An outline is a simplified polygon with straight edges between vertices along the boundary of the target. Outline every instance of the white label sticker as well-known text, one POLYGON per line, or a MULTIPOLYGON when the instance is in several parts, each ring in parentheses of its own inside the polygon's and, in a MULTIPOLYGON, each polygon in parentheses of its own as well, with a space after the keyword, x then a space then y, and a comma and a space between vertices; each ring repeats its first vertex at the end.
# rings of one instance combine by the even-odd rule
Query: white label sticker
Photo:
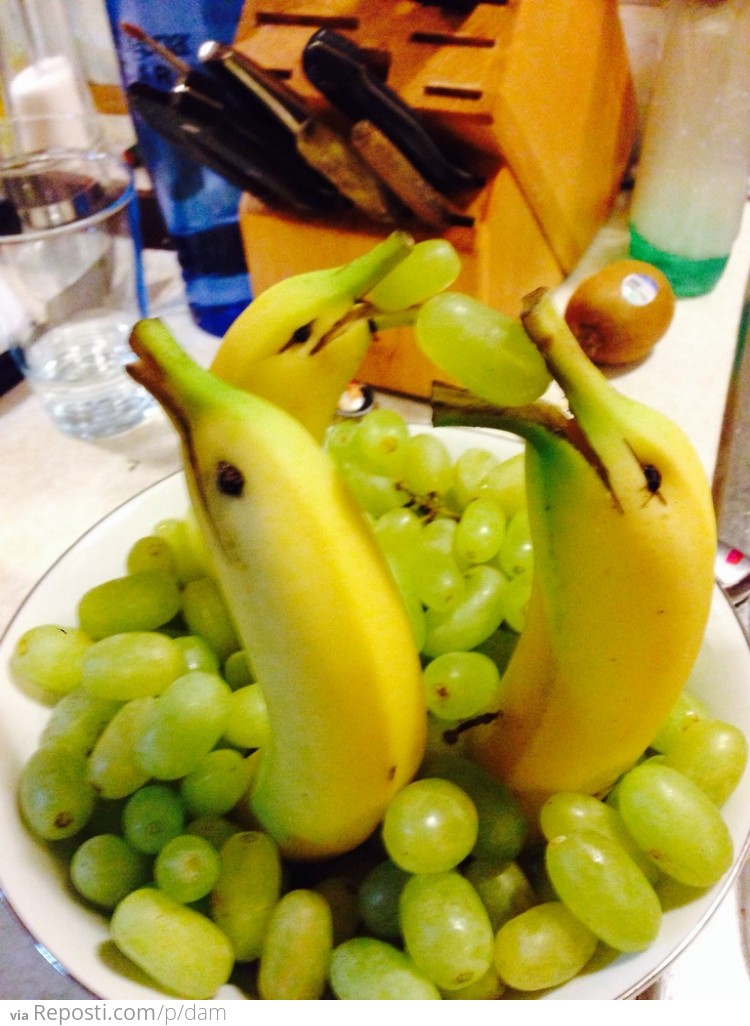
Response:
POLYGON ((655 280, 649 276, 641 273, 630 273, 622 280, 620 288, 622 296, 626 302, 633 306, 645 306, 654 300, 658 292, 658 286, 655 280))

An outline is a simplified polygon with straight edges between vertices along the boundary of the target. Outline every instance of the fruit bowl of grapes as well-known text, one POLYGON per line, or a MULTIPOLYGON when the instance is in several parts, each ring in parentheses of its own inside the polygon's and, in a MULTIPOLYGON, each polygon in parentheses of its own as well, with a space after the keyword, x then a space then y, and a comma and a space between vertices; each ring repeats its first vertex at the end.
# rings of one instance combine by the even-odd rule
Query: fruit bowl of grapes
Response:
MULTIPOLYGON (((750 781, 729 755, 721 772, 736 786, 721 808, 734 855, 712 886, 684 885, 638 855, 660 911, 635 890, 609 910, 615 935, 656 915, 659 925, 645 948, 625 954, 599 939, 559 903, 544 868, 543 844, 529 837, 504 796, 475 794, 475 805, 490 818, 478 831, 455 795, 473 791, 459 725, 502 687, 496 667, 509 658, 522 626, 533 556, 524 501, 522 448, 516 438, 496 431, 415 428, 411 432, 413 492, 453 492, 452 503, 482 514, 481 499, 505 509, 503 528, 468 530, 486 544, 481 596, 468 618, 448 593, 457 581, 436 553, 449 551, 440 532, 454 533, 461 520, 437 510, 426 520, 410 505, 394 505, 383 479, 360 493, 382 544, 392 552, 425 545, 423 596, 434 592, 422 629, 429 728, 423 792, 405 788, 377 835, 344 857, 284 866, 284 886, 272 845, 251 845, 251 857, 225 850, 227 864, 217 869, 230 838, 258 837, 240 797, 250 778, 247 764, 269 730, 259 689, 239 652, 224 606, 206 574, 182 474, 172 476, 114 511, 66 553, 32 592, 2 641, 2 846, 0 873, 3 889, 29 931, 71 975, 98 997, 139 999, 178 994, 235 997, 282 985, 273 946, 300 942, 310 961, 307 996, 351 996, 373 987, 373 995, 421 998, 622 998, 636 995, 694 938, 730 887, 745 853, 750 825, 750 781), (137 763, 137 737, 157 694, 165 695, 164 675, 204 684, 205 697, 177 696, 177 706, 205 703, 200 730, 176 714, 196 758, 159 778, 137 763), (419 959, 447 948, 476 983, 454 990, 437 985, 408 955, 398 918, 399 896, 410 879, 431 884, 426 893, 413 892, 424 938, 411 926, 419 959), (213 935, 218 921, 233 934, 233 892, 257 907, 276 932, 235 961, 213 935), (536 988, 533 967, 523 967, 521 931, 539 929, 571 978, 556 986, 536 988), (138 606, 156 607, 157 631, 120 623, 110 646, 72 636, 74 625, 138 606), (66 773, 41 763, 30 783, 25 817, 18 809, 19 782, 36 751, 67 751, 66 773), (476 934, 460 952, 436 913, 429 917, 430 900, 441 910, 454 902, 476 934), (85 822, 82 828, 51 841, 35 834, 61 806, 85 822), (163 943, 168 951, 147 951, 145 965, 176 957, 180 967, 166 985, 139 965, 139 952, 163 943), (413 874, 393 861, 430 860, 436 853, 452 869, 413 874), (182 605, 176 616, 174 592, 154 590, 149 577, 166 572, 177 579, 182 605), (259 895, 236 877, 244 859, 263 882, 259 895), (433 804, 444 821, 411 849, 433 804), (68 630, 63 643, 32 632, 52 623, 68 630), (50 674, 58 693, 29 685, 32 674, 50 674), (32 631, 31 642, 18 684, 19 640, 32 631), (166 909, 126 904, 162 892, 166 909), (46 794, 45 772, 74 794, 46 794), (83 658, 88 666, 86 684, 70 685, 83 658), (443 484, 425 489, 423 474, 440 475, 443 484), (117 665, 138 665, 138 682, 117 665), (101 795, 93 804, 87 776, 101 795), (76 752, 86 752, 87 775, 76 752)), ((732 608, 717 591, 700 655, 680 701, 648 754, 648 762, 690 761, 689 747, 674 739, 692 736, 698 750, 716 722, 750 730, 750 653, 732 608)), ((615 804, 561 793, 546 806, 549 835, 570 834, 577 819, 591 832, 622 830, 615 804)), ((689 833, 707 829, 689 791, 675 796, 674 821, 686 819, 689 833)), ((335 426, 328 441, 339 458, 366 421, 335 426)))
POLYGON ((526 298, 519 322, 449 289, 458 267, 445 241, 417 243, 396 232, 353 264, 280 282, 247 308, 226 335, 209 371, 194 363, 160 321, 141 321, 133 330, 131 374, 159 400, 181 438, 183 469, 112 513, 63 556, 28 598, 0 644, 1 885, 29 932, 90 992, 104 998, 435 1000, 616 999, 636 996, 691 942, 729 890, 747 855, 750 835, 750 649, 732 607, 714 583, 715 520, 707 478, 686 435, 659 412, 622 396, 588 359, 543 289, 526 298), (434 389, 431 427, 410 427, 394 409, 377 407, 358 418, 335 417, 338 400, 376 332, 405 324, 451 383, 434 389), (545 395, 553 379, 565 400, 545 395))

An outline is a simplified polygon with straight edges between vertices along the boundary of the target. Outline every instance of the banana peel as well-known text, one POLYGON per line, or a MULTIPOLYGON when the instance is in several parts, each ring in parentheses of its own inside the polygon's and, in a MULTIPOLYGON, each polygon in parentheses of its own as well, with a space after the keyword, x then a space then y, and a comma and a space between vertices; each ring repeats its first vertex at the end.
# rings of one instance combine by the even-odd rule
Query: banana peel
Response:
POLYGON ((532 817, 550 793, 567 790, 601 795, 642 755, 683 689, 701 647, 713 594, 716 529, 710 486, 700 460, 684 433, 665 416, 620 394, 584 354, 546 291, 528 296, 522 322, 567 397, 570 413, 542 401, 519 408, 492 408, 469 395, 435 394, 434 423, 478 425, 507 429, 525 438, 528 510, 535 554, 533 583, 526 624, 504 677, 505 703, 492 724, 469 731, 471 757, 510 786, 532 817))
POLYGON ((420 663, 407 614, 391 573, 362 514, 340 480, 328 454, 296 418, 267 399, 231 385, 193 363, 158 319, 138 322, 130 342, 138 358, 127 371, 159 400, 180 435, 188 489, 220 584, 263 691, 269 711, 271 739, 261 754, 250 794, 250 807, 257 823, 274 838, 285 856, 296 860, 330 857, 353 849, 376 829, 392 796, 414 776, 424 754, 426 715, 420 663))

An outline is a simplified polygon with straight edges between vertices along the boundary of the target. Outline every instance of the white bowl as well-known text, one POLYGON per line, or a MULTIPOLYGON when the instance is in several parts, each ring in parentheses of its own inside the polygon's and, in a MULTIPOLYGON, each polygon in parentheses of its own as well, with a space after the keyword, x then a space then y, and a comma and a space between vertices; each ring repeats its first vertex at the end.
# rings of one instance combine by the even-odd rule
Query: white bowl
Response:
MULTIPOLYGON (((27 832, 19 818, 16 802, 17 779, 22 766, 36 747, 50 710, 22 691, 10 678, 8 664, 17 639, 27 628, 44 623, 75 624, 77 601, 88 587, 124 573, 126 552, 138 537, 151 533, 155 524, 165 517, 185 515, 188 501, 182 474, 176 474, 147 489, 111 513, 73 545, 38 583, 16 615, 0 643, 0 875, 0 886, 23 924, 71 976, 98 997, 110 999, 153 999, 165 996, 115 951, 109 939, 106 919, 80 902, 71 891, 61 862, 27 832)), ((666 911, 658 938, 647 951, 619 957, 606 966, 580 976, 547 996, 554 999, 614 999, 632 997, 650 984, 697 935, 731 887, 750 847, 750 769, 722 810, 735 842, 735 865, 718 884, 683 906, 666 911)), ((717 588, 703 647, 687 688, 705 701, 714 715, 738 726, 750 737, 750 649, 732 606, 717 588)), ((502 433, 460 428, 438 430, 454 457, 468 447, 479 446, 503 459, 519 451, 518 440, 502 433)), ((227 985, 216 997, 229 998, 240 996, 235 988, 227 985)))

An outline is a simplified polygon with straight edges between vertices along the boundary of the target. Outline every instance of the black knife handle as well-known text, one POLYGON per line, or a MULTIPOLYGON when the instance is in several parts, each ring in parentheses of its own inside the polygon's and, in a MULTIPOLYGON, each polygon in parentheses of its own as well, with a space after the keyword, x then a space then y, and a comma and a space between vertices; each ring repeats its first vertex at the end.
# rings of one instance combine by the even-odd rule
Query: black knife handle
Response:
POLYGON ((249 105, 243 110, 226 105, 222 108, 213 107, 183 85, 176 87, 172 94, 175 110, 191 125, 190 130, 199 134, 205 144, 211 147, 240 169, 254 169, 285 202, 300 211, 320 213, 345 209, 349 205, 324 176, 314 169, 300 156, 293 136, 273 125, 267 125, 264 117, 256 117, 257 111, 249 105))
POLYGON ((271 207, 290 206, 300 211, 322 213, 331 209, 332 202, 339 203, 340 197, 328 195, 325 203, 316 206, 316 195, 297 188, 287 188, 279 162, 262 164, 257 156, 238 146, 236 134, 220 130, 218 116, 215 123, 202 122, 175 109, 174 95, 154 89, 145 83, 136 82, 126 87, 131 112, 196 163, 211 169, 239 189, 250 193, 271 207))
POLYGON ((366 64, 366 56, 355 43, 326 27, 315 32, 303 49, 302 60, 303 71, 312 85, 353 122, 369 121, 394 143, 435 189, 448 194, 481 187, 485 180, 451 161, 438 145, 417 113, 399 97, 397 93, 372 74, 366 64))

